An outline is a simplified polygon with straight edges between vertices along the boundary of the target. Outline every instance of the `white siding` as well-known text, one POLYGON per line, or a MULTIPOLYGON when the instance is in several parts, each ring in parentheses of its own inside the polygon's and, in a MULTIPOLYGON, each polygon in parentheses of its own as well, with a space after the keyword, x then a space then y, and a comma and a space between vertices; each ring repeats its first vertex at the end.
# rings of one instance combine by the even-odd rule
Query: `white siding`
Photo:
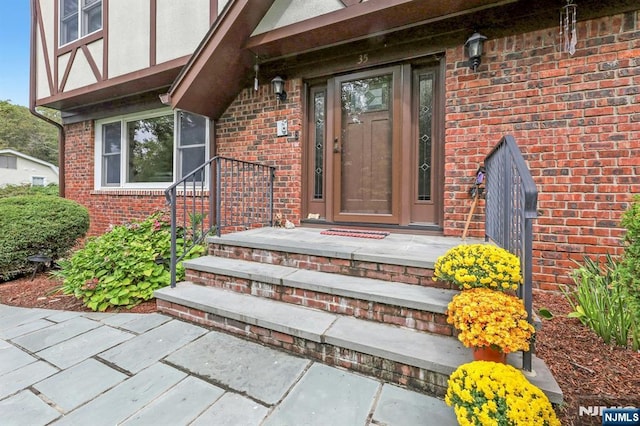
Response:
POLYGON ((209 0, 193 0, 177 2, 173 0, 157 0, 157 24, 156 28, 157 38, 156 62, 160 63, 193 53, 195 49, 209 28, 209 0))
POLYGON ((263 33, 278 28, 282 27, 344 8, 344 4, 339 0, 276 0, 256 28, 253 35, 263 33))
POLYGON ((14 185, 31 184, 33 176, 45 177, 45 185, 52 183, 58 183, 58 175, 48 166, 33 162, 27 159, 17 157, 17 170, 0 168, 0 186, 9 185, 14 185))
POLYGON ((149 1, 109 0, 109 42, 108 46, 109 78, 144 69, 149 67, 150 49, 150 6, 149 1))

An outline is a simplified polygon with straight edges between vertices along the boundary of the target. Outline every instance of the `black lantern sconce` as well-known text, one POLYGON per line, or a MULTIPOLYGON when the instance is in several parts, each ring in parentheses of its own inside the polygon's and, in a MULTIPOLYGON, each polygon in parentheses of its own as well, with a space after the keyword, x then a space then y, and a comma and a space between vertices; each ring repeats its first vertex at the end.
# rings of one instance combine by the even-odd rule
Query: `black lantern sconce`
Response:
POLYGON ((279 76, 274 77, 271 82, 272 84, 273 90, 276 96, 279 101, 285 101, 287 98, 287 94, 284 88, 284 86, 285 80, 279 76))
POLYGON ((469 67, 475 72, 480 64, 481 63, 481 59, 483 47, 483 43, 488 38, 484 36, 477 32, 475 32, 466 40, 465 45, 469 58, 469 67))

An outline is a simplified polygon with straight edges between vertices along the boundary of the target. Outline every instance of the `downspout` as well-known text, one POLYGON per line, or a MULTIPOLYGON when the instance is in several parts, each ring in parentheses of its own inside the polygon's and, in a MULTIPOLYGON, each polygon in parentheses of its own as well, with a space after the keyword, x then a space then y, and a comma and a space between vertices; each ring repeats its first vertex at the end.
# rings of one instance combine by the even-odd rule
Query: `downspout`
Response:
POLYGON ((29 109, 31 114, 58 128, 58 143, 59 193, 60 197, 65 197, 65 133, 64 126, 39 113, 36 109, 36 38, 37 34, 36 30, 37 26, 36 3, 37 0, 31 0, 31 21, 30 56, 29 109))

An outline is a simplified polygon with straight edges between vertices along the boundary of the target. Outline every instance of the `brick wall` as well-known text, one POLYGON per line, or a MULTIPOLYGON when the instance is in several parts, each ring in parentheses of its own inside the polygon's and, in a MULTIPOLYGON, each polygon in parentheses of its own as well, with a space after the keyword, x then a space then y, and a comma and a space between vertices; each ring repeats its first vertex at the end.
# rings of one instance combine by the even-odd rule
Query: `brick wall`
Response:
MULTIPOLYGON (((640 192, 640 12, 578 23, 578 49, 573 56, 560 52, 558 27, 540 31, 487 41, 481 65, 476 74, 467 68, 462 48, 447 50, 446 93, 446 125, 445 234, 459 236, 471 202, 465 192, 471 184, 477 168, 483 158, 504 134, 512 134, 523 151, 539 191, 539 217, 534 223, 534 278, 540 289, 556 289, 559 283, 571 283, 568 273, 583 256, 622 252, 619 239, 623 231, 617 227, 622 212, 627 208, 632 195, 640 192)), ((474 227, 476 235, 481 235, 481 225, 478 221, 474 227)))
POLYGON ((111 225, 117 225, 136 220, 140 220, 157 211, 166 208, 164 190, 114 191, 94 191, 94 146, 95 136, 93 120, 65 126, 66 133, 65 182, 65 197, 79 202, 89 209, 91 221, 88 235, 99 235, 108 230, 111 225))
MULTIPOLYGON (((577 52, 572 56, 559 52, 558 27, 487 41, 480 68, 475 74, 467 66, 462 47, 447 50, 444 229, 445 235, 460 236, 470 207, 467 191, 483 158, 504 134, 513 134, 524 153, 539 190, 539 216, 534 225, 534 279, 539 289, 554 290, 559 283, 571 283, 568 273, 585 254, 621 253, 619 219, 634 194, 640 192, 640 19, 637 12, 579 23, 577 52)), ((298 225, 301 215, 302 150, 300 138, 302 118, 301 101, 302 81, 290 78, 285 84, 289 99, 278 103, 268 83, 257 90, 244 89, 216 124, 217 154, 277 166, 274 195, 274 211, 298 225), (287 118, 290 136, 276 138, 276 120, 287 118)), ((80 201, 90 209, 92 219, 91 234, 103 233, 110 225, 141 218, 165 206, 162 191, 123 191, 111 193, 93 191, 93 160, 94 132, 92 123, 87 122, 67 126, 66 180, 68 197, 80 201)), ((483 209, 480 205, 471 227, 471 235, 482 236, 483 209)))
POLYGON ((301 80, 290 79, 286 81, 287 101, 278 102, 272 92, 270 84, 260 86, 259 90, 244 89, 216 124, 216 135, 217 155, 270 165, 277 167, 274 185, 274 213, 282 215, 283 221, 287 219, 297 225, 301 217, 301 202, 302 151, 300 138, 302 117, 301 104, 301 80), (289 137, 276 137, 276 121, 287 118, 289 137))

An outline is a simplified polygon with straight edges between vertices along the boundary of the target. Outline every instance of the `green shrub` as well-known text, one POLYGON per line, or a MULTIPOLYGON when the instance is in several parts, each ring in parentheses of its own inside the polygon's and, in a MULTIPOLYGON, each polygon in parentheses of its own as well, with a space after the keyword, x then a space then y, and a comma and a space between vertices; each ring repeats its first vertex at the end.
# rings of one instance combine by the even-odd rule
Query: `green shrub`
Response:
POLYGON ((59 192, 59 187, 55 184, 50 184, 46 186, 32 186, 27 184, 25 185, 7 185, 0 188, 0 198, 10 197, 24 195, 45 195, 58 196, 59 192))
POLYGON ((639 312, 640 318, 640 195, 636 195, 633 202, 628 210, 622 215, 621 225, 627 230, 624 237, 625 249, 621 260, 620 275, 620 279, 621 283, 630 296, 636 312, 639 312))
MULTIPOLYGON (((170 225, 161 213, 156 213, 143 221, 116 227, 99 237, 90 239, 82 250, 78 250, 69 260, 59 262, 61 269, 55 274, 63 279, 63 293, 72 294, 81 299, 91 310, 103 311, 110 307, 132 307, 151 298, 155 290, 170 284, 170 271, 169 267, 170 251, 170 225)), ((196 246, 186 255, 187 260, 200 255, 204 252, 203 246, 196 246)), ((178 279, 184 278, 184 269, 180 263, 178 267, 178 279)), ((182 233, 180 229, 178 244, 182 244, 182 233)))
POLYGON ((584 265, 573 272, 572 276, 576 284, 575 288, 562 290, 573 311, 567 316, 577 318, 585 325, 589 327, 608 344, 614 343, 623 347, 632 347, 634 351, 640 349, 640 324, 635 310, 630 308, 630 296, 620 282, 620 263, 616 262, 611 256, 607 256, 606 260, 602 266, 586 257, 584 265))
POLYGON ((86 208, 73 201, 51 196, 35 195, 25 195, 0 198, 0 281, 5 281, 33 270, 34 266, 26 257, 37 254, 45 254, 55 260, 67 254, 79 238, 87 232, 89 225, 89 215, 86 208))

